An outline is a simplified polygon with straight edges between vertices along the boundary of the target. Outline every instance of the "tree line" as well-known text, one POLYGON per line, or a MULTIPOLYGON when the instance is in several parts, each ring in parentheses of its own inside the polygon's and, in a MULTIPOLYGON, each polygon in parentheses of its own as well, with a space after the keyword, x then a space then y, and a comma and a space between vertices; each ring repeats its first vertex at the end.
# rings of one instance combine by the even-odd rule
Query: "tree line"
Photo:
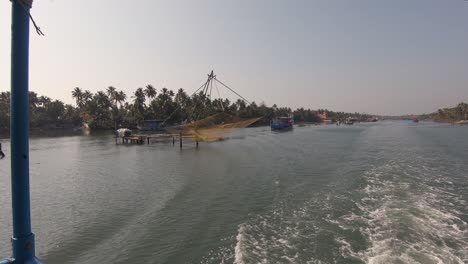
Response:
MULTIPOLYGON (((55 128, 78 127, 85 123, 92 129, 114 129, 118 127, 135 127, 139 121, 156 119, 163 120, 168 124, 177 124, 201 119, 222 111, 243 118, 262 117, 257 124, 261 125, 268 124, 273 117, 293 114, 295 122, 320 122, 319 114, 327 112, 328 118, 334 120, 343 120, 349 117, 360 116, 363 120, 372 116, 355 113, 335 112, 324 109, 315 110, 300 108, 293 110, 288 107, 279 107, 275 104, 270 107, 262 103, 258 104, 254 102, 249 104, 240 99, 231 102, 229 99, 213 98, 201 92, 190 95, 182 88, 175 91, 165 88, 158 90, 151 85, 142 88, 138 88, 129 96, 124 92, 110 85, 107 89, 93 93, 75 86, 71 93, 76 105, 66 104, 59 100, 55 100, 45 96, 40 96, 34 92, 29 92, 30 119, 30 128, 55 128)), ((0 92, 0 129, 8 129, 10 114, 10 92, 0 92)))
POLYGON ((468 119, 468 104, 463 102, 460 102, 456 107, 450 108, 443 108, 432 114, 430 116, 433 120, 441 122, 450 122, 450 123, 468 119))

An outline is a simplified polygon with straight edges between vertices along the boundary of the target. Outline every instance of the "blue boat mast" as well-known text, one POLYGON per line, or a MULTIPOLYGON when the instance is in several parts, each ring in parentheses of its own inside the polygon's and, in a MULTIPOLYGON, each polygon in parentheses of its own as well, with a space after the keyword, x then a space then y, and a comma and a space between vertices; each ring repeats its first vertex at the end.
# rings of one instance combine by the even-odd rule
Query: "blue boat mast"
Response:
POLYGON ((11 59, 11 115, 10 126, 11 148, 11 180, 12 200, 13 234, 11 239, 12 245, 12 254, 11 258, 1 261, 0 264, 12 263, 17 264, 37 264, 42 263, 35 257, 35 242, 31 227, 29 168, 29 101, 28 97, 29 89, 29 11, 32 5, 33 0, 12 0, 12 26, 11 59))

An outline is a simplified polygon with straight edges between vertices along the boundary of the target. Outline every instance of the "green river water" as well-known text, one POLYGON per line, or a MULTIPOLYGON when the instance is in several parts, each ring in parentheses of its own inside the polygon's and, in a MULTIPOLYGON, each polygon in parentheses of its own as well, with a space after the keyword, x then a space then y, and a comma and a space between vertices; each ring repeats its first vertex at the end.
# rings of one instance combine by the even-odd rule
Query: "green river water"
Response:
MULTIPOLYGON (((32 214, 33 230, 36 235, 36 253, 46 263, 204 263, 468 263, 468 127, 445 125, 427 122, 416 124, 402 121, 342 126, 297 126, 290 132, 273 132, 267 127, 248 128, 237 132, 224 141, 212 143, 201 143, 198 149, 193 142, 186 142, 182 150, 171 142, 146 145, 116 145, 112 135, 102 135, 30 138, 32 214)), ((6 257, 10 255, 11 216, 9 142, 4 138, 2 147, 8 156, 0 162, 0 257, 6 257)))

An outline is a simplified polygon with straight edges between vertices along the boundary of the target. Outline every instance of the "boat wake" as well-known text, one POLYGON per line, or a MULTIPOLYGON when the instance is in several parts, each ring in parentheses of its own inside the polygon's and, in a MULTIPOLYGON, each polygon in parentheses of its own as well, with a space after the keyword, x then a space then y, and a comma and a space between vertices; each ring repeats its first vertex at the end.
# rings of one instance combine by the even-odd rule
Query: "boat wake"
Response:
POLYGON ((466 206, 466 201, 452 181, 449 176, 426 164, 391 161, 383 165, 369 169, 361 176, 359 188, 342 193, 334 193, 335 187, 331 187, 304 203, 297 209, 291 209, 291 205, 282 204, 268 214, 258 215, 239 226, 237 235, 231 237, 231 245, 217 251, 218 257, 214 257, 214 252, 203 263, 378 263, 468 263, 468 226, 466 217, 462 212, 466 206))
POLYGON ((368 263, 466 263, 468 259, 468 223, 462 217, 460 210, 466 206, 462 196, 455 194, 453 184, 445 174, 434 174, 434 170, 423 164, 418 164, 391 162, 375 168, 365 173, 364 177, 366 184, 362 191, 365 195, 355 203, 359 209, 359 213, 350 213, 337 220, 342 228, 357 228, 366 238, 368 245, 364 251, 353 251, 349 241, 342 246, 342 252, 368 263))
MULTIPOLYGON (((364 141, 353 150, 356 156, 348 159, 335 170, 326 174, 333 179, 317 191, 306 190, 302 192, 286 192, 277 199, 272 210, 252 217, 238 226, 237 234, 233 235, 221 250, 215 250, 204 263, 307 263, 359 263, 380 264, 415 263, 434 264, 438 263, 451 264, 468 263, 468 185, 465 177, 468 168, 463 161, 446 154, 448 150, 428 144, 423 148, 411 142, 402 142, 395 132, 395 138, 386 138, 390 143, 395 142, 400 143, 383 147, 368 138, 380 139, 379 130, 371 130, 363 136, 364 141), (221 259, 217 254, 223 251, 221 259), (434 151, 427 150, 434 146, 434 151)), ((281 180, 281 188, 287 188, 288 182, 281 180)))

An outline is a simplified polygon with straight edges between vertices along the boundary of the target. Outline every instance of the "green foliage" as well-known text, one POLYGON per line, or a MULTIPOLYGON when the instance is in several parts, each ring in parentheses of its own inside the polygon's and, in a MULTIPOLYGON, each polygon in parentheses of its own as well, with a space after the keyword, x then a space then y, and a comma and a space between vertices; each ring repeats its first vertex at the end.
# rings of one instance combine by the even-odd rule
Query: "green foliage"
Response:
POLYGON ((468 118, 468 104, 463 102, 460 102, 456 107, 439 109, 436 113, 431 114, 430 117, 436 121, 443 122, 456 122, 462 120, 467 120, 468 118))
POLYGON ((10 119, 10 92, 3 92, 1 93, 0 94, 0 129, 5 129, 9 128, 10 124, 9 125, 10 119))
MULTIPOLYGON (((95 93, 76 87, 71 92, 72 97, 75 101, 76 106, 69 105, 57 100, 53 100, 45 96, 39 96, 34 92, 29 93, 31 127, 68 127, 79 126, 86 122, 91 129, 114 129, 118 127, 134 127, 141 120, 155 119, 164 120, 169 124, 177 124, 202 119, 222 111, 243 118, 262 117, 257 124, 269 124, 272 117, 293 115, 296 122, 321 122, 317 114, 327 112, 329 119, 338 120, 343 120, 348 117, 360 115, 355 113, 334 112, 322 109, 316 111, 309 109, 300 108, 293 110, 287 107, 278 107, 275 103, 271 108, 263 103, 258 104, 254 102, 248 104, 244 101, 239 99, 233 102, 227 99, 211 98, 202 92, 189 96, 182 87, 175 92, 166 88, 158 90, 149 84, 142 88, 137 88, 129 99, 124 92, 110 85, 105 91, 99 91, 95 93)), ((1 92, 0 97, 0 130, 9 128, 10 92, 1 92)), ((369 118, 368 114, 360 117, 369 118)))
MULTIPOLYGON (((30 126, 33 128, 47 128, 68 127, 72 127, 80 124, 81 122, 77 109, 71 105, 66 105, 62 102, 58 100, 53 100, 45 96, 39 96, 34 92, 29 92, 30 126)), ((0 92, 0 129, 8 129, 10 125, 9 123, 10 115, 10 92, 0 92)))

